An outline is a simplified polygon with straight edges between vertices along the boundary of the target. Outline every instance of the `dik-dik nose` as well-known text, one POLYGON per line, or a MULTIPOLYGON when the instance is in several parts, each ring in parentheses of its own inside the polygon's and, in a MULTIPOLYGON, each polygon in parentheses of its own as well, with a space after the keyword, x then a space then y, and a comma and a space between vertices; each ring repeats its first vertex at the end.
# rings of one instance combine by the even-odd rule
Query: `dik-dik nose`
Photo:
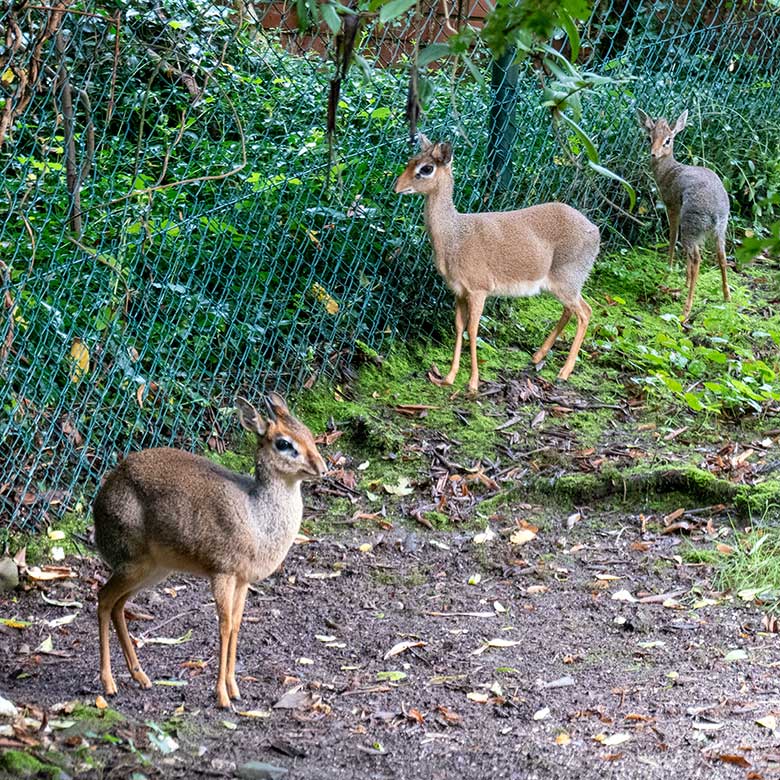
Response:
POLYGON ((323 477, 328 473, 328 468, 320 453, 315 451, 310 458, 310 463, 313 468, 313 473, 319 477, 323 477))

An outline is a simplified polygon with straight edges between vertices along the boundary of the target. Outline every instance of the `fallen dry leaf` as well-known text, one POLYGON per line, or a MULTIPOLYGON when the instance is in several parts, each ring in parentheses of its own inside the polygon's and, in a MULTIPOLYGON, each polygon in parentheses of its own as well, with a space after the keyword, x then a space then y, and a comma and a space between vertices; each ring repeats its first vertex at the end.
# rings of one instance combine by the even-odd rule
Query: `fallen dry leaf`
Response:
POLYGON ((42 567, 34 566, 27 568, 26 572, 28 577, 36 581, 50 581, 60 579, 74 578, 78 575, 70 567, 62 566, 46 565, 42 567))
POLYGON ((716 757, 723 762, 745 768, 750 767, 751 765, 744 756, 732 754, 721 754, 716 757))
POLYGON ((437 710, 444 719, 449 725, 455 725, 461 723, 462 719, 458 713, 443 705, 437 706, 437 710))
POLYGON ((416 641, 406 640, 398 643, 385 653, 383 660, 386 660, 393 656, 398 655, 414 647, 423 647, 427 644, 422 641, 416 641))
POLYGON ((473 655, 478 655, 490 648, 508 648, 520 644, 520 641, 503 639, 499 638, 495 638, 489 640, 470 654, 473 655))
POLYGON ((594 740, 606 747, 612 747, 629 742, 633 737, 627 733, 617 733, 609 736, 603 733, 593 736, 594 740))

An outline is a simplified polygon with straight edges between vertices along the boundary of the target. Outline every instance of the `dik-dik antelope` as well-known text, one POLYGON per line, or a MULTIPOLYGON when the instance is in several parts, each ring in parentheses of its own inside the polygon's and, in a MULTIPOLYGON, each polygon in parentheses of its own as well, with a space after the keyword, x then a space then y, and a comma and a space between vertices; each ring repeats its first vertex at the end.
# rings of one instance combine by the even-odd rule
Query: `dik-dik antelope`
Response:
POLYGON ((600 239, 599 229, 574 208, 559 202, 545 203, 514 211, 476 213, 458 213, 453 202, 452 148, 449 143, 433 143, 421 135, 421 152, 410 160, 394 186, 397 194, 419 193, 425 196, 425 224, 433 249, 436 267, 455 296, 455 347, 450 370, 438 384, 453 385, 459 368, 464 326, 468 331, 471 361, 471 373, 468 385, 469 392, 474 395, 478 389, 477 337, 480 319, 486 298, 493 296, 522 297, 549 291, 563 304, 564 309, 559 321, 532 359, 535 365, 543 360, 572 316, 576 316, 578 327, 567 358, 557 377, 565 381, 571 373, 590 321, 591 308, 580 293, 599 251, 600 239))
POLYGON ((292 415, 280 395, 271 392, 266 399, 271 418, 264 420, 250 403, 238 397, 237 404, 241 426, 257 435, 254 478, 230 471, 204 458, 179 449, 149 449, 129 455, 108 477, 96 497, 93 508, 96 545, 113 572, 99 593, 100 677, 107 695, 118 691, 111 670, 109 643, 109 620, 113 621, 131 676, 145 689, 152 685, 140 665, 126 625, 124 607, 129 597, 161 581, 172 571, 189 572, 209 577, 218 615, 220 644, 216 696, 218 707, 229 707, 231 699, 241 699, 235 676, 237 640, 249 584, 269 576, 282 563, 300 527, 302 516, 301 480, 322 476, 327 469, 309 429, 292 415))
POLYGON ((649 137, 652 172, 666 209, 669 223, 669 241, 668 258, 672 269, 678 232, 687 261, 687 298, 683 313, 683 321, 689 317, 702 259, 700 249, 708 235, 714 238, 721 275, 724 300, 731 299, 727 279, 725 239, 730 209, 729 198, 719 176, 706 167, 683 165, 676 160, 673 153, 674 137, 686 127, 687 109, 680 115, 672 127, 664 117, 654 120, 641 109, 637 109, 637 119, 649 137))

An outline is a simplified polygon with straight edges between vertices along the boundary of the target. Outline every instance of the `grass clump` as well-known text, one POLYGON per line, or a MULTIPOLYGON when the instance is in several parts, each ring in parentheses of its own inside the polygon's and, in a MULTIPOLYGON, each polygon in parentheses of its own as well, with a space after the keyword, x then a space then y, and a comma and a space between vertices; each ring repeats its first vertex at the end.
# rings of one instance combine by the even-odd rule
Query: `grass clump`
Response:
POLYGON ((780 528, 754 528, 742 533, 738 533, 731 553, 727 555, 720 555, 716 561, 714 583, 718 589, 735 593, 747 601, 754 599, 759 600, 776 612, 780 606, 780 528))

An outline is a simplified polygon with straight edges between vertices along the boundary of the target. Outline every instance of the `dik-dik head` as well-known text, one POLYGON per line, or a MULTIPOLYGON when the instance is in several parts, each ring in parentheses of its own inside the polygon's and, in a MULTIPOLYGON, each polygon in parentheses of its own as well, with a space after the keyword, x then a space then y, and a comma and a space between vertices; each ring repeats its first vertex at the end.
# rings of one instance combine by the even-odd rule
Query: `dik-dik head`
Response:
POLYGON ((450 142, 432 143, 424 134, 419 134, 421 149, 420 153, 409 160, 405 170, 398 178, 395 184, 395 193, 400 194, 406 194, 419 193, 425 195, 431 192, 437 185, 437 177, 443 170, 449 174, 452 160, 452 148, 450 142))
POLYGON ((264 466, 291 480, 321 477, 326 473, 327 469, 325 462, 319 453, 312 434, 306 426, 292 415, 282 397, 273 391, 264 398, 269 412, 269 419, 263 419, 251 403, 240 397, 235 399, 240 422, 243 428, 257 435, 257 449, 255 457, 257 463, 262 462, 264 466))
POLYGON ((655 121, 641 109, 637 109, 636 113, 639 124, 646 131, 651 145, 650 152, 652 159, 659 159, 673 154, 673 147, 674 137, 685 128, 688 113, 687 109, 680 115, 672 128, 664 117, 655 121))

